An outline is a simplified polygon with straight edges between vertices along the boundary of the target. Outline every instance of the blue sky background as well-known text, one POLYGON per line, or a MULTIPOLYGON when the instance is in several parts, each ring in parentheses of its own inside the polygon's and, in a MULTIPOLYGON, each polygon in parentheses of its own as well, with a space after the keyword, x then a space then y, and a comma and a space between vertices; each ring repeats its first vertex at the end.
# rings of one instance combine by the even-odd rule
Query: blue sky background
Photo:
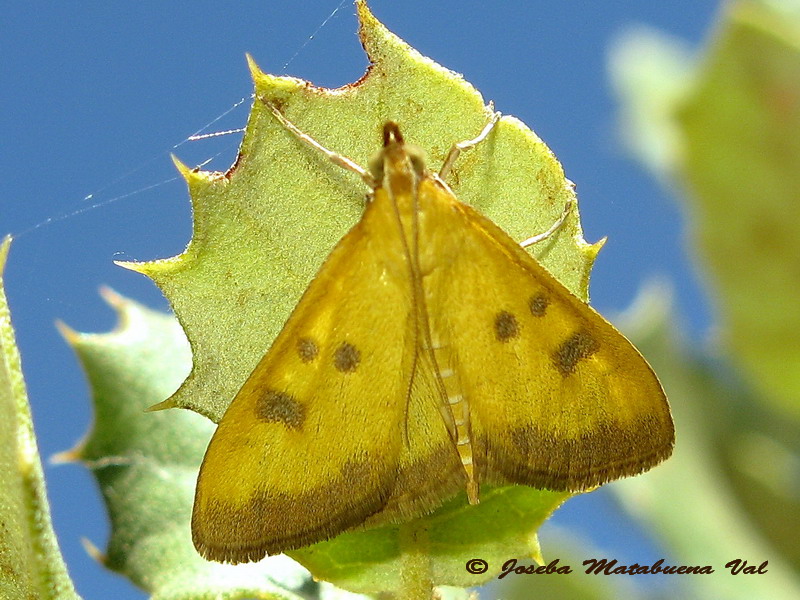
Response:
MULTIPOLYGON (((113 259, 146 260, 180 253, 191 236, 189 197, 168 156, 171 151, 191 165, 222 152, 207 168, 226 169, 236 153, 238 135, 200 142, 181 142, 252 92, 244 54, 250 52, 264 71, 307 78, 318 85, 337 87, 358 79, 367 65, 356 35, 356 21, 350 0, 318 31, 340 0, 304 3, 236 2, 170 2, 12 3, 4 7, 0 28, 0 78, 3 88, 0 200, 0 233, 15 234, 5 278, 42 455, 46 458, 75 444, 90 424, 88 388, 74 356, 52 325, 57 317, 79 331, 105 332, 114 325, 114 314, 96 294, 101 283, 152 306, 168 309, 166 301, 146 278, 112 265, 113 259)), ((686 250, 678 202, 625 154, 615 130, 615 102, 606 72, 607 51, 615 36, 633 26, 645 23, 697 45, 704 38, 718 7, 711 1, 640 2, 510 1, 489 4, 470 0, 408 1, 372 0, 375 16, 419 51, 464 76, 503 112, 521 118, 552 148, 577 186, 585 236, 590 241, 609 236, 595 269, 591 287, 593 304, 606 315, 625 309, 646 279, 662 275, 674 283, 678 309, 691 338, 702 340, 713 321, 686 250)), ((121 578, 96 565, 79 544, 83 536, 103 548, 109 529, 92 476, 79 465, 44 466, 55 526, 70 571, 84 599, 146 597, 121 578)), ((616 516, 611 498, 603 491, 571 500, 553 519, 560 526, 574 528, 623 562, 655 560, 661 552, 635 534, 616 516)), ((207 129, 215 131, 243 126, 251 102, 247 101, 207 129)))

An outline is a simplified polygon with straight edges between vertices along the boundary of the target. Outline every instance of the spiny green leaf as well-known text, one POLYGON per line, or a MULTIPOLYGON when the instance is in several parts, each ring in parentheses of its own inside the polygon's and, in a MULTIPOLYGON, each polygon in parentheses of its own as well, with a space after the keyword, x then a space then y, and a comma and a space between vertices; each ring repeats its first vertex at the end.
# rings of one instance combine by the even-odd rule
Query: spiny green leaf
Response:
POLYGON ((0 597, 4 600, 66 600, 78 598, 63 562, 52 526, 40 459, 38 453, 29 405, 3 284, 3 273, 11 240, 7 237, 0 246, 0 597))
MULTIPOLYGON (((191 408, 216 422, 281 328, 298 299, 334 245, 361 216, 366 189, 358 177, 334 165, 299 142, 280 125, 262 102, 255 100, 237 162, 226 174, 181 169, 192 196, 194 235, 184 254, 155 262, 122 264, 150 276, 166 294, 191 343, 193 356, 193 372, 166 405, 191 408)), ((407 140, 427 151, 430 165, 440 165, 452 143, 475 137, 491 116, 479 93, 459 76, 423 57, 388 31, 359 2, 360 36, 372 64, 364 78, 337 91, 318 88, 298 79, 265 75, 251 63, 257 96, 279 103, 287 117, 322 144, 364 165, 379 146, 383 123, 391 118, 400 124, 407 140)), ((515 118, 502 119, 491 138, 459 159, 450 182, 458 198, 478 208, 519 241, 549 229, 575 194, 559 163, 540 139, 515 118)), ((536 248, 539 260, 580 297, 587 298, 589 270, 599 246, 588 246, 581 237, 576 210, 552 242, 536 248)))
MULTIPOLYGON (((166 294, 189 339, 193 355, 192 372, 176 393, 159 407, 188 407, 218 422, 234 395, 270 345, 302 293, 333 246, 361 216, 366 189, 360 180, 300 143, 279 124, 261 100, 255 100, 237 162, 227 173, 208 173, 179 166, 192 196, 194 235, 184 254, 155 262, 123 264, 150 276, 166 294)), ((361 39, 372 64, 362 80, 338 90, 325 90, 296 79, 266 75, 251 64, 257 97, 276 103, 291 121, 324 145, 364 165, 378 147, 385 120, 398 121, 407 140, 428 151, 430 165, 440 164, 452 144, 476 136, 492 115, 478 92, 460 77, 419 54, 379 23, 362 2, 358 2, 361 39)), ((416 523, 351 533, 291 554, 322 578, 356 591, 399 590, 403 571, 416 550, 425 552, 435 584, 477 585, 496 575, 506 556, 539 554, 535 529, 568 495, 523 488, 496 489, 477 507, 466 507, 464 497, 455 499, 437 513, 416 523), (483 576, 467 574, 464 565, 473 556, 488 558, 491 569, 483 576), (415 549, 403 542, 408 526, 427 533, 415 549)), ((573 188, 551 151, 518 120, 506 116, 487 141, 460 158, 449 180, 458 198, 477 207, 519 241, 548 229, 574 198, 573 188)), ((600 245, 590 246, 582 240, 576 209, 556 236, 535 248, 537 258, 577 295, 587 298, 589 270, 600 245)))
POLYGON ((61 456, 83 462, 96 477, 111 517, 112 533, 105 556, 96 555, 109 568, 119 572, 160 600, 185 600, 258 598, 299 600, 296 592, 308 583, 308 574, 285 556, 274 557, 257 564, 235 566, 206 562, 195 551, 190 538, 190 517, 196 474, 213 427, 205 418, 187 411, 146 412, 147 408, 173 391, 190 368, 190 353, 185 337, 173 317, 155 312, 105 290, 104 295, 120 315, 120 327, 108 334, 78 334, 62 326, 66 339, 75 350, 91 384, 95 413, 93 428, 79 446, 61 456))

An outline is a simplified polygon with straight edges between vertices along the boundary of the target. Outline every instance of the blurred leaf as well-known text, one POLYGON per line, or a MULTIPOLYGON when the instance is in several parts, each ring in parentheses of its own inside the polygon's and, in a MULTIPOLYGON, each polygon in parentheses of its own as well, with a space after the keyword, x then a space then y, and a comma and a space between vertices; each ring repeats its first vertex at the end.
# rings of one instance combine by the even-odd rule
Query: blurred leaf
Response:
POLYGON ((727 4, 701 62, 695 67, 682 48, 658 33, 623 39, 613 55, 614 76, 623 99, 622 113, 638 154, 658 175, 669 175, 683 183, 692 231, 708 273, 708 284, 720 313, 719 339, 733 365, 716 363, 705 375, 704 411, 715 416, 696 432, 716 459, 717 478, 731 497, 726 501, 741 503, 742 512, 789 564, 800 570, 800 466, 800 436, 798 432, 800 400, 800 303, 796 302, 800 281, 800 217, 795 204, 800 191, 800 3, 796 0, 741 0, 727 4), (670 158, 659 165, 644 148, 670 147, 670 158))
POLYGON ((675 175, 675 170, 682 155, 683 137, 675 121, 675 110, 691 88, 694 62, 691 52, 682 41, 656 30, 641 26, 630 28, 617 37, 609 50, 609 74, 616 93, 624 100, 619 109, 620 132, 624 142, 644 164, 665 181, 667 177, 675 175))
POLYGON ((748 369, 766 398, 778 404, 791 418, 800 418, 800 314, 800 248, 798 200, 800 196, 800 13, 780 10, 780 5, 797 8, 798 2, 738 2, 731 4, 723 27, 699 75, 697 84, 678 115, 686 140, 683 168, 695 201, 692 206, 695 234, 701 253, 718 289, 723 331, 735 361, 748 369))
POLYGON ((616 79, 630 84, 620 86, 624 104, 623 115, 638 115, 626 123, 639 140, 635 146, 648 164, 653 165, 644 147, 669 147, 672 155, 667 162, 676 168, 679 179, 687 184, 691 202, 687 203, 694 238, 707 271, 721 318, 720 333, 733 361, 743 367, 762 392, 761 396, 797 422, 800 412, 800 308, 796 298, 800 284, 800 215, 796 207, 800 189, 800 3, 796 0, 738 0, 727 4, 717 31, 696 71, 689 78, 676 63, 675 57, 684 54, 658 36, 649 36, 647 43, 625 44, 615 53, 616 79), (649 47, 644 66, 640 66, 643 47, 649 47), (635 76, 642 71, 650 73, 648 78, 635 76), (659 123, 646 128, 643 123, 659 123))
POLYGON ((29 600, 35 598, 45 600, 65 600, 78 597, 65 567, 52 526, 42 470, 18 351, 16 346, 3 284, 3 272, 11 240, 8 236, 0 246, 0 597, 4 600, 29 600))
POLYGON ((67 340, 76 352, 92 387, 95 416, 91 431, 76 448, 60 456, 82 461, 96 477, 111 517, 112 531, 105 556, 93 551, 105 566, 123 574, 158 600, 186 600, 254 598, 299 599, 304 586, 310 585, 308 573, 285 556, 276 557, 255 564, 235 566, 206 562, 195 551, 190 536, 190 515, 197 472, 213 427, 207 420, 188 411, 145 412, 148 407, 174 390, 190 368, 190 350, 178 323, 172 317, 145 308, 106 290, 103 296, 119 312, 120 326, 108 334, 80 334, 61 326, 67 340))
MULTIPOLYGON (((365 188, 363 182, 300 143, 280 125, 261 101, 255 101, 236 165, 227 173, 210 173, 179 166, 189 186, 194 213, 194 235, 185 253, 167 260, 123 265, 150 276, 166 294, 191 343, 193 371, 176 393, 159 407, 188 407, 217 421, 270 344, 327 254, 363 212, 365 188)), ((275 102, 296 125, 326 146, 364 164, 379 145, 383 123, 391 118, 399 122, 407 139, 429 151, 434 165, 442 161, 452 143, 476 136, 492 115, 478 92, 459 76, 423 57, 379 24, 363 2, 358 2, 361 40, 373 64, 362 79, 337 91, 325 90, 296 79, 266 75, 251 64, 257 95, 275 102)), ((291 553, 318 577, 356 591, 399 590, 404 573, 423 554, 434 583, 475 586, 495 576, 501 563, 508 555, 538 555, 535 529, 568 495, 522 488, 492 490, 479 507, 467 507, 463 494, 435 514, 412 524, 344 534, 336 539, 291 553), (465 562, 476 556, 491 558, 491 570, 482 576, 466 574, 465 562), (408 537, 408 531, 425 533, 408 537)), ((450 179, 460 199, 476 206, 519 241, 549 228, 575 194, 550 150, 518 120, 506 116, 487 141, 460 159, 450 179)), ((537 258, 580 297, 587 297, 589 270, 600 245, 586 245, 580 233, 577 211, 573 211, 564 227, 546 244, 536 245, 537 258)))
MULTIPOLYGON (((677 434, 675 451, 671 459, 645 476, 617 482, 608 488, 620 497, 629 511, 643 520, 665 543, 675 558, 672 564, 693 565, 712 565, 714 574, 691 576, 691 582, 682 582, 690 587, 681 597, 734 600, 759 598, 784 599, 800 598, 800 581, 788 562, 763 537, 737 502, 720 463, 713 434, 715 423, 726 420, 729 412, 741 408, 726 392, 721 374, 709 368, 700 354, 675 334, 675 317, 671 314, 670 291, 662 286, 653 286, 641 294, 636 306, 626 315, 624 329, 657 371, 671 403, 677 434), (768 560, 768 576, 731 575, 724 565, 738 557, 756 566, 768 560)), ((771 507, 761 505, 761 510, 770 511, 771 507)))

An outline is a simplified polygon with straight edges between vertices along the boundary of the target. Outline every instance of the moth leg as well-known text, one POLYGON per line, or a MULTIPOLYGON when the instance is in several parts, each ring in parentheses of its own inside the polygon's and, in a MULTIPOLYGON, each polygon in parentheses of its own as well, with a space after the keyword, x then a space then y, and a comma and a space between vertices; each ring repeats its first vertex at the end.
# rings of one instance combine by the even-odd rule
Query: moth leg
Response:
POLYGON ((570 199, 566 203, 562 213, 555 223, 546 231, 531 237, 519 243, 521 247, 526 248, 542 241, 550 237, 562 227, 572 210, 573 206, 575 203, 574 199, 570 199))
POLYGON ((345 169, 355 173, 371 188, 375 189, 375 181, 371 173, 347 157, 326 148, 310 136, 302 131, 282 114, 275 105, 259 95, 259 98, 271 111, 276 118, 282 125, 285 128, 302 142, 325 155, 332 163, 345 169))
MULTIPOLYGON (((445 179, 449 173, 457 159, 463 151, 471 149, 487 138, 489 134, 498 122, 501 116, 500 112, 494 111, 491 119, 479 134, 475 138, 457 143, 452 145, 438 174, 441 179, 445 179)), ((492 111, 494 106, 491 102, 489 106, 492 111)))

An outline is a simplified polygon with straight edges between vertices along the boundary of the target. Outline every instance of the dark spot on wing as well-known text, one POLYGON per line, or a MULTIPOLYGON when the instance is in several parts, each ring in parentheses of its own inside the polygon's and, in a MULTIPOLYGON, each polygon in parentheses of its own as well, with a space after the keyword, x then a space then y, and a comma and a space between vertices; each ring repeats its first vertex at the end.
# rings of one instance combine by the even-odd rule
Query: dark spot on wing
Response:
POLYGON ((529 302, 530 311, 533 316, 540 317, 544 315, 550 302, 549 298, 545 294, 540 292, 532 297, 529 302))
POLYGON ((600 349, 600 344, 589 332, 582 330, 574 333, 562 343, 558 349, 552 353, 553 362, 557 369, 565 376, 569 375, 574 372, 579 361, 590 357, 600 349))
POLYGON ((298 339, 297 346, 297 352, 302 362, 307 363, 311 362, 319 355, 319 349, 315 341, 308 337, 303 337, 298 339))
POLYGON ((268 422, 279 422, 284 424, 291 429, 299 429, 302 427, 305 417, 304 407, 289 393, 266 389, 258 399, 256 403, 256 415, 258 419, 268 422))
POLYGON ((518 336, 519 334, 519 326, 516 317, 508 311, 501 311, 496 315, 494 323, 495 333, 498 340, 502 342, 506 342, 518 336))
POLYGON ((360 362, 360 352, 355 346, 347 342, 342 342, 342 344, 336 349, 333 361, 335 368, 344 373, 350 373, 355 372, 360 362))

